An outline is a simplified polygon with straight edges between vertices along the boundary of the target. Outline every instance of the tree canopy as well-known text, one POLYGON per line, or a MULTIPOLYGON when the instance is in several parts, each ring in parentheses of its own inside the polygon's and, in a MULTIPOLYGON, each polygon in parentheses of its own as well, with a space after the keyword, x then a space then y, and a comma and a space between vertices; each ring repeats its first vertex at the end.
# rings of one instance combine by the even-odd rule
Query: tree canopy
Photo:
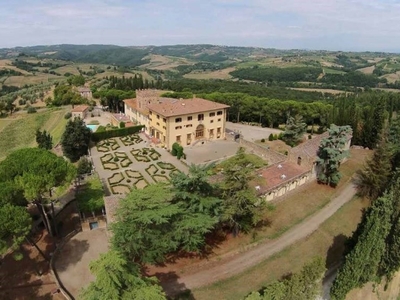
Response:
POLYGON ((340 126, 332 125, 328 131, 330 135, 326 138, 322 139, 318 152, 318 158, 317 162, 319 168, 317 176, 319 182, 330 185, 335 187, 339 183, 341 176, 339 169, 340 164, 344 158, 348 155, 348 151, 344 149, 349 137, 352 133, 351 126, 340 126))
POLYGON ((91 135, 91 131, 85 124, 82 119, 78 118, 74 118, 73 120, 69 120, 67 124, 64 132, 61 138, 61 144, 64 155, 68 158, 73 162, 79 161, 79 158, 87 154, 89 146, 91 135))
POLYGON ((81 291, 81 298, 84 300, 110 300, 108 299, 123 300, 139 299, 146 300, 166 300, 166 297, 161 287, 157 284, 158 280, 154 278, 141 277, 140 268, 134 263, 128 260, 120 253, 114 250, 111 250, 104 254, 101 254, 99 259, 90 263, 90 270, 96 277, 95 281, 91 282, 89 286, 81 291))

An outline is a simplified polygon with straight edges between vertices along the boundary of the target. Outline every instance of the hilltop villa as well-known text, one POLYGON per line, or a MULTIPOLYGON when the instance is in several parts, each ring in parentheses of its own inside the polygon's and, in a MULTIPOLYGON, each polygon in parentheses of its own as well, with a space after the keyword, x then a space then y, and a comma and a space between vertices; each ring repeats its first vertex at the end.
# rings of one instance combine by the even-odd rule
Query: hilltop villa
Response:
POLYGON ((125 106, 125 115, 131 119, 133 123, 144 125, 144 132, 152 137, 154 141, 170 150, 175 141, 184 147, 192 145, 198 142, 203 142, 209 140, 213 140, 224 139, 227 110, 229 106, 200 98, 184 99, 163 98, 161 95, 162 91, 154 90, 136 90, 136 99, 130 99, 124 100, 125 106))

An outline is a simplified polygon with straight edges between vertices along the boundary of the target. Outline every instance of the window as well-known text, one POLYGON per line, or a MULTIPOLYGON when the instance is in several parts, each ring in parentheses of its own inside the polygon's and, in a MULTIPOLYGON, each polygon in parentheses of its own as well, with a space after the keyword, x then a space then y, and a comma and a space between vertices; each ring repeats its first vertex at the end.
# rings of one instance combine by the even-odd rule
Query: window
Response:
POLYGON ((176 130, 182 129, 182 126, 176 126, 175 129, 176 130))
POLYGON ((166 123, 166 118, 163 118, 163 122, 166 123))
POLYGON ((159 122, 155 123, 158 125, 156 126, 160 126, 160 123, 159 122))
POLYGON ((151 114, 149 115, 152 115, 152 111, 148 112, 151 114))
POLYGON ((176 142, 181 142, 181 136, 179 135, 177 136, 176 137, 176 142))
POLYGON ((160 117, 161 116, 157 115, 157 119, 160 119, 160 117))
POLYGON ((217 130, 217 134, 220 134, 221 132, 221 127, 218 127, 217 130))
POLYGON ((223 113, 223 111, 219 111, 218 110, 217 115, 222 115, 223 113))
POLYGON ((190 121, 192 120, 192 116, 188 116, 187 120, 190 121))
POLYGON ((211 120, 210 123, 213 123, 214 121, 215 120, 211 120))
POLYGON ((163 126, 163 129, 166 129, 166 126, 163 126))
POLYGON ((218 121, 219 123, 221 120, 221 118, 219 118, 218 121))
POLYGON ((198 117, 198 121, 200 121, 204 120, 204 114, 199 114, 198 117))
POLYGON ((191 124, 189 124, 185 126, 188 128, 194 126, 191 124))
POLYGON ((182 118, 177 118, 176 117, 175 122, 178 123, 182 122, 182 118))
POLYGON ((210 137, 211 139, 214 135, 214 129, 210 129, 210 137))
POLYGON ((165 144, 166 140, 166 137, 164 135, 163 137, 163 141, 165 144))
POLYGON ((213 112, 209 114, 210 117, 214 117, 215 116, 215 112, 213 112))
POLYGON ((191 134, 187 134, 187 145, 190 145, 191 141, 191 134))

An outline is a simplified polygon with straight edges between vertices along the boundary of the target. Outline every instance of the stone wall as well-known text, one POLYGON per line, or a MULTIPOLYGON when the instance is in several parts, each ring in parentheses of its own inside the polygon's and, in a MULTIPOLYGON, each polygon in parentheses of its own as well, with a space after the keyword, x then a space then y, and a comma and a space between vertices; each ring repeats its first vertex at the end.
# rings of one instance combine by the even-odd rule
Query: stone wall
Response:
POLYGON ((267 161, 269 165, 272 165, 284 161, 288 158, 284 155, 256 144, 246 140, 242 138, 241 137, 239 141, 242 146, 243 146, 251 153, 253 153, 261 157, 267 161))

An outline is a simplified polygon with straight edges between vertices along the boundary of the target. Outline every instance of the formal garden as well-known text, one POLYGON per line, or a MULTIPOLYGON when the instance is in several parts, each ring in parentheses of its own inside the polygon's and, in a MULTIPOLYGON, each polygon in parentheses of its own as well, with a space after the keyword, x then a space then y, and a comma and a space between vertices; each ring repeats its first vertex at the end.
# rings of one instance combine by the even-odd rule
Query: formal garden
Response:
POLYGON ((153 148, 147 146, 146 142, 137 134, 132 134, 122 137, 114 137, 101 141, 96 144, 96 148, 98 153, 92 152, 92 157, 102 178, 106 181, 110 188, 110 192, 115 195, 128 193, 134 189, 142 189, 150 184, 170 180, 171 176, 180 172, 173 163, 164 161, 160 152, 153 148))

